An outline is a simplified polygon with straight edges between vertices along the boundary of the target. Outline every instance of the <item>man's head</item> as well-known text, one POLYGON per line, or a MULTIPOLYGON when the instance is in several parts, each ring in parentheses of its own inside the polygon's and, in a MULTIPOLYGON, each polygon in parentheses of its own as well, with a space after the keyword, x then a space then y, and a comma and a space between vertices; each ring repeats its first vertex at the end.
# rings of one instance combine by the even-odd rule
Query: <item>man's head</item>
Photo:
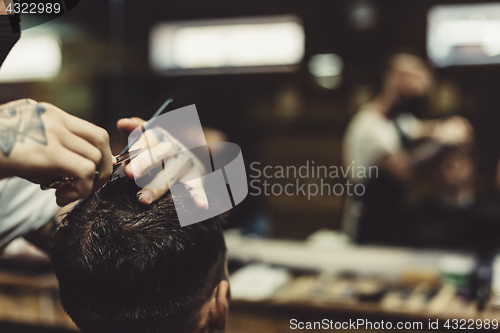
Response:
POLYGON ((134 198, 138 187, 131 181, 116 177, 93 195, 79 203, 66 217, 56 237, 51 257, 60 285, 60 297, 64 308, 80 329, 86 333, 142 333, 216 331, 224 328, 227 316, 227 298, 228 290, 226 262, 226 249, 223 236, 221 218, 215 218, 184 227, 180 227, 176 210, 191 206, 181 204, 191 199, 187 191, 185 195, 175 198, 175 206, 170 192, 151 206, 143 206, 134 198))
POLYGON ((436 185, 443 190, 460 190, 469 187, 471 187, 475 179, 475 170, 473 161, 469 153, 464 148, 450 145, 445 145, 441 150, 436 157, 436 166, 435 173, 436 185))
POLYGON ((433 77, 429 66, 420 58, 410 54, 400 53, 393 56, 389 59, 387 69, 384 78, 383 90, 385 95, 391 95, 394 102, 392 113, 396 113, 403 111, 417 112, 422 103, 428 98, 433 84, 433 77))

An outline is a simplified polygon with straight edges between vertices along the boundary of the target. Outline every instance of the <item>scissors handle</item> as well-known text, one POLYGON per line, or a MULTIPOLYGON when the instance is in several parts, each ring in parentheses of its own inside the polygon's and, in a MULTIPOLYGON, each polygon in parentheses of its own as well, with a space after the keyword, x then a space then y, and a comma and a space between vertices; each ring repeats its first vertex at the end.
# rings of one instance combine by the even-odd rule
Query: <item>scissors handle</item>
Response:
MULTIPOLYGON (((39 185, 42 190, 56 189, 64 183, 73 182, 75 178, 70 176, 64 176, 62 178, 51 183, 43 184, 39 185)), ((94 174, 94 179, 98 178, 100 173, 98 172, 100 171, 95 171, 94 174)))
MULTIPOLYGON (((114 156, 117 163, 113 166, 113 172, 115 172, 120 165, 125 162, 131 160, 139 155, 145 149, 137 149, 132 151, 128 151, 122 154, 114 156)), ((64 184, 69 182, 73 182, 76 178, 69 176, 65 176, 51 183, 43 184, 39 185, 42 190, 56 189, 60 186, 64 184)), ((94 179, 97 179, 100 175, 99 171, 95 171, 94 175, 94 179)))

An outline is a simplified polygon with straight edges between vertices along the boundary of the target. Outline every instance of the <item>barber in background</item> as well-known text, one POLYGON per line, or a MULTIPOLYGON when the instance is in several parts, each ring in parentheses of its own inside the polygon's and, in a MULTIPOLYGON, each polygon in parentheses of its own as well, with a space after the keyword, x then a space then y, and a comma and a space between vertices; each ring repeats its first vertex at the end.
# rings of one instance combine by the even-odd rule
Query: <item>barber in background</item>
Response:
MULTIPOLYGON (((105 130, 86 121, 73 116, 48 103, 41 103, 28 99, 24 99, 0 105, 0 249, 19 236, 24 236, 43 249, 48 249, 53 235, 58 225, 58 216, 69 209, 67 205, 79 199, 87 197, 98 189, 108 180, 113 170, 114 158, 111 153, 108 134, 105 130), (52 191, 41 191, 39 184, 49 183, 63 176, 72 176, 76 181, 61 185, 56 192, 57 201, 52 191)), ((7 15, 4 1, 0 1, 0 66, 20 36, 20 33, 12 33, 12 24, 19 24, 19 15, 7 15)), ((182 179, 183 175, 200 175, 203 171, 198 169, 200 164, 192 158, 191 164, 179 160, 183 167, 172 166, 169 170, 177 170, 177 174, 171 178, 182 179)), ((142 189, 138 192, 137 200, 147 206, 166 193, 167 189, 152 190, 142 189)), ((120 119, 116 125, 120 131, 126 135, 145 122, 138 118, 120 119)), ((199 207, 209 208, 201 182, 200 187, 191 189, 190 193, 199 207)), ((145 169, 151 165, 144 162, 148 159, 145 153, 143 161, 139 155, 133 162, 145 169)), ((131 164, 124 166, 124 172, 130 179, 134 177, 131 164)), ((172 151, 178 151, 179 142, 173 142, 167 147, 172 151)), ((156 143, 156 148, 168 153, 163 145, 156 143)))
POLYGON ((358 178, 350 179, 355 183, 363 183, 366 187, 366 193, 360 198, 348 198, 344 215, 344 228, 359 243, 400 243, 405 232, 404 227, 405 218, 404 209, 405 185, 412 177, 412 156, 410 150, 413 141, 423 138, 432 138, 444 143, 458 143, 470 141, 472 137, 472 129, 468 121, 463 118, 455 116, 445 120, 429 121, 420 120, 415 117, 426 105, 433 83, 433 77, 427 64, 419 57, 408 54, 398 54, 390 58, 383 82, 382 90, 373 101, 363 106, 350 121, 343 140, 343 160, 345 165, 356 168, 363 167, 367 170, 371 166, 378 166, 378 177, 370 179, 358 178))

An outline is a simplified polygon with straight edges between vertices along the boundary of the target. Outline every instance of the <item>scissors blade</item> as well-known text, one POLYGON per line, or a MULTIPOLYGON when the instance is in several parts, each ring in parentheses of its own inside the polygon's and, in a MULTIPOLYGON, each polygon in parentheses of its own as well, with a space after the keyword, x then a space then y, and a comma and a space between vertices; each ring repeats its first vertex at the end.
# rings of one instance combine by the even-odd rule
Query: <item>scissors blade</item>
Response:
POLYGON ((125 162, 130 161, 136 157, 142 152, 146 149, 135 149, 137 150, 128 151, 125 153, 115 156, 116 162, 118 163, 113 166, 113 173, 117 171, 120 165, 121 165, 125 162))

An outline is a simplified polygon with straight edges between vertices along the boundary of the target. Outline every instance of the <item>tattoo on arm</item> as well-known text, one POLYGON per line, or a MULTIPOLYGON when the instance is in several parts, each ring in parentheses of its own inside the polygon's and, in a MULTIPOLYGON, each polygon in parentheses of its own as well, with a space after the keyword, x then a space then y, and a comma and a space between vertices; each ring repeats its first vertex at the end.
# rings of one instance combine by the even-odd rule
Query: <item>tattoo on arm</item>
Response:
POLYGON ((27 104, 16 107, 0 108, 0 151, 5 157, 9 156, 14 147, 17 142, 22 142, 26 139, 30 139, 42 145, 47 145, 47 138, 46 138, 44 125, 41 116, 45 112, 45 108, 37 104, 27 104))

